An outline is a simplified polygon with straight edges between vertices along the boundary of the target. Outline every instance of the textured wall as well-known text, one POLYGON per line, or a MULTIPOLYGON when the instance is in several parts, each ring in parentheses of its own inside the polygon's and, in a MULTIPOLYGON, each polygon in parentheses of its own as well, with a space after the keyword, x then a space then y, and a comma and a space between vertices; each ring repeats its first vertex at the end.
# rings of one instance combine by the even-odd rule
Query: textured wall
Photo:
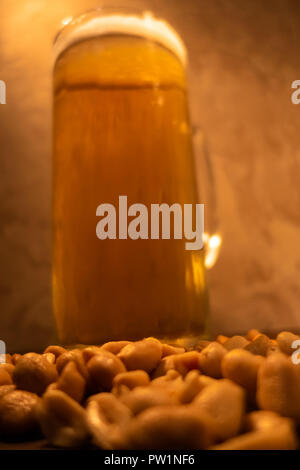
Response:
MULTIPOLYGON (((224 243, 219 262, 210 274, 213 329, 231 332, 253 326, 270 329, 300 325, 300 285, 297 278, 300 267, 300 213, 300 141, 299 122, 300 106, 290 104, 290 86, 292 81, 300 78, 299 46, 300 42, 300 3, 296 0, 168 0, 154 1, 127 1, 126 5, 148 6, 171 22, 182 35, 188 47, 190 56, 189 82, 193 123, 202 127, 208 139, 216 173, 217 192, 224 243)), ((7 83, 7 105, 0 105, 0 337, 6 341, 10 349, 37 349, 56 337, 51 311, 50 271, 51 259, 51 229, 50 225, 51 175, 50 125, 51 121, 51 43, 62 19, 99 5, 98 1, 80 0, 0 0, 0 78, 7 83)))

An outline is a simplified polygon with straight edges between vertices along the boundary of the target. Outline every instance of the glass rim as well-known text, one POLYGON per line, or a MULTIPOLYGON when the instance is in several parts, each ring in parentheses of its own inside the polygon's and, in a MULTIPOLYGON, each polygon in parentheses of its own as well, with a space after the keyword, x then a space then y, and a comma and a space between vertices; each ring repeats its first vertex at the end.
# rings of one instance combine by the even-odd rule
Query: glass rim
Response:
POLYGON ((173 52, 180 61, 186 66, 187 54, 185 44, 175 29, 166 21, 155 16, 150 10, 138 8, 127 8, 114 6, 116 7, 100 7, 95 9, 91 9, 80 15, 74 17, 69 17, 62 21, 62 26, 55 36, 53 43, 54 63, 61 54, 75 43, 99 36, 118 34, 139 37, 151 40, 160 44, 173 52))

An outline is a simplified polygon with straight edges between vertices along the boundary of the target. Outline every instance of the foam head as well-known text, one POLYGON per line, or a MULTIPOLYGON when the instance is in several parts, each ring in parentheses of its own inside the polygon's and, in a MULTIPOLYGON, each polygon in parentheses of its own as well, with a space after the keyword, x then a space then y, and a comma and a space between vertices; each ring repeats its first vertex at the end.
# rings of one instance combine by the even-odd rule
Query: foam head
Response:
POLYGON ((103 35, 116 34, 122 34, 143 37, 158 43, 170 50, 179 58, 181 62, 185 65, 186 61, 186 50, 183 42, 177 32, 166 22, 160 19, 155 18, 150 12, 145 12, 140 16, 119 13, 103 14, 99 13, 86 14, 81 16, 74 20, 68 21, 64 28, 60 32, 57 37, 54 44, 54 60, 56 60, 61 53, 75 43, 103 35))

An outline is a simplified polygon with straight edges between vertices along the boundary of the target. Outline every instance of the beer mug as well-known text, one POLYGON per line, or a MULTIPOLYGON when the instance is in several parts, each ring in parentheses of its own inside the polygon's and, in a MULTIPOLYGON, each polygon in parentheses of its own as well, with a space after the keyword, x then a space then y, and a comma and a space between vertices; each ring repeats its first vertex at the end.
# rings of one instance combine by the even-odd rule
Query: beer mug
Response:
MULTIPOLYGON (((209 312, 205 265, 207 258, 206 250, 185 250, 185 239, 140 238, 132 239, 125 235, 112 238, 100 239, 95 235, 98 221, 97 209, 102 202, 119 209, 120 196, 126 196, 127 205, 138 203, 148 207, 152 204, 198 204, 198 195, 193 148, 193 138, 188 111, 185 71, 186 51, 181 39, 169 25, 147 13, 135 15, 117 11, 103 13, 101 10, 88 13, 74 20, 62 29, 55 42, 54 90, 53 199, 53 304, 60 340, 66 344, 98 344, 112 340, 137 340, 151 335, 174 343, 182 343, 206 336, 209 312)), ((206 234, 206 242, 213 239, 206 234)))

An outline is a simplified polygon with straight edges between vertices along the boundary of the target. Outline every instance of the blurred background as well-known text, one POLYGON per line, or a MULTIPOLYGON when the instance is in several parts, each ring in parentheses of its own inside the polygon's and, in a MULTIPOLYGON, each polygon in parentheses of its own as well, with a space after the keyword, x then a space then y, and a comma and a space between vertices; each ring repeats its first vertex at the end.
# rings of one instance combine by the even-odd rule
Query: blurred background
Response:
MULTIPOLYGON (((300 77, 299 47, 300 43, 300 2, 296 0, 157 0, 142 1, 117 0, 117 5, 149 9, 171 23, 183 37, 189 52, 189 96, 193 124, 200 127, 206 135, 214 167, 223 243, 219 261, 209 274, 213 332, 234 333, 254 327, 262 330, 300 328, 300 243, 300 136, 299 125, 300 107, 291 103, 291 83, 300 77)), ((116 5, 115 1, 71 0, 0 0, 0 78, 7 84, 7 105, 0 105, 0 338, 5 341, 10 352, 39 349, 56 338, 51 308, 51 98, 52 42, 64 19, 94 7, 116 5)))

